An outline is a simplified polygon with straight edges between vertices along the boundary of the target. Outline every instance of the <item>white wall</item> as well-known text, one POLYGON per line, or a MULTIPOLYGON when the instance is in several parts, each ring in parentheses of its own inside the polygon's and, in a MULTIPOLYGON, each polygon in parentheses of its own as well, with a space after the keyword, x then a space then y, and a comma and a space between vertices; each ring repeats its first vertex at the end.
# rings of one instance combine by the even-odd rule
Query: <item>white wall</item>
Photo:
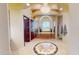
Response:
POLYGON ((63 38, 63 42, 64 40, 67 44, 68 54, 72 54, 70 55, 75 54, 79 54, 79 4, 76 4, 72 3, 74 4, 69 4, 69 12, 67 13, 63 13, 63 24, 66 24, 67 26, 67 28, 68 32, 67 30, 68 34, 63 38))
POLYGON ((12 38, 11 42, 12 40, 11 44, 11 48, 14 50, 16 50, 24 46, 24 28, 23 15, 25 15, 29 17, 31 17, 30 14, 31 16, 29 9, 24 9, 22 10, 10 10, 10 20, 11 34, 11 40, 12 38))
POLYGON ((9 46, 9 40, 8 27, 8 17, 7 14, 8 16, 7 11, 7 4, 3 3, 2 5, 0 2, 0 54, 9 54, 10 53, 9 46))
POLYGON ((68 45, 69 36, 69 32, 70 28, 69 30, 70 24, 69 25, 70 16, 68 12, 64 12, 63 15, 63 28, 65 24, 67 28, 67 35, 63 37, 63 39, 66 43, 67 42, 68 45))
POLYGON ((79 4, 75 3, 77 4, 69 4, 69 8, 70 6, 69 10, 70 16, 69 23, 70 25, 69 30, 70 28, 69 33, 69 54, 79 54, 79 4))
POLYGON ((15 47, 16 45, 18 49, 19 48, 23 46, 24 46, 23 33, 23 19, 22 14, 20 10, 10 10, 10 21, 11 33, 11 39, 13 40, 15 47))

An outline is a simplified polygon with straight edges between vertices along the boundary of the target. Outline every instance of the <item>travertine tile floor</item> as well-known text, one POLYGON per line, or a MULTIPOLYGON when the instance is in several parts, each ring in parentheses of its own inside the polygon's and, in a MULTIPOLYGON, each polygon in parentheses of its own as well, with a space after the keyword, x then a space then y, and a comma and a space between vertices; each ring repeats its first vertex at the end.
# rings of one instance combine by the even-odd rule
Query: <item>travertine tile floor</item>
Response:
POLYGON ((30 42, 25 44, 25 47, 21 48, 17 51, 18 53, 16 54, 23 55, 37 55, 33 50, 34 47, 37 43, 42 42, 51 42, 57 45, 58 47, 58 53, 57 51, 56 55, 66 55, 67 53, 67 47, 68 49, 67 43, 61 40, 53 39, 48 39, 50 40, 44 39, 38 39, 36 38, 34 39, 30 42))

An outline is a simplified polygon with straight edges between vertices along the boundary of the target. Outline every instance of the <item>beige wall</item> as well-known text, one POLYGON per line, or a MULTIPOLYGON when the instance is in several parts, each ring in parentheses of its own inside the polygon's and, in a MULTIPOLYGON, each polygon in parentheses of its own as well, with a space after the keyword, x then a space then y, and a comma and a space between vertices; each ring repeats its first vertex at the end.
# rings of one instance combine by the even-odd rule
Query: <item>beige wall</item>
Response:
POLYGON ((75 3, 77 4, 69 4, 69 8, 70 6, 69 11, 69 18, 70 16, 69 23, 69 40, 68 38, 69 46, 69 54, 79 54, 79 4, 75 3))
POLYGON ((25 15, 29 17, 32 17, 29 15, 32 15, 28 13, 30 13, 29 9, 24 9, 22 10, 10 10, 10 20, 11 34, 11 48, 14 50, 18 50, 16 49, 20 48, 24 46, 24 26, 23 19, 23 15, 25 15))
POLYGON ((7 8, 7 4, 1 4, 0 2, 0 54, 10 54, 9 43, 9 37, 8 24, 8 19, 7 8))
POLYGON ((75 3, 77 4, 72 3, 74 4, 69 4, 69 12, 67 13, 68 12, 64 13, 63 14, 63 24, 66 24, 67 26, 67 31, 68 33, 65 37, 64 35, 63 42, 64 40, 67 44, 68 54, 79 54, 79 4, 75 3))
POLYGON ((10 10, 10 20, 11 32, 11 40, 13 40, 14 44, 19 48, 23 46, 24 45, 23 34, 23 19, 22 14, 20 10, 10 10))
POLYGON ((67 35, 63 37, 63 40, 67 42, 68 45, 69 36, 69 32, 70 28, 69 30, 70 25, 69 24, 70 16, 68 12, 64 12, 63 15, 63 26, 66 25, 67 29, 67 35))

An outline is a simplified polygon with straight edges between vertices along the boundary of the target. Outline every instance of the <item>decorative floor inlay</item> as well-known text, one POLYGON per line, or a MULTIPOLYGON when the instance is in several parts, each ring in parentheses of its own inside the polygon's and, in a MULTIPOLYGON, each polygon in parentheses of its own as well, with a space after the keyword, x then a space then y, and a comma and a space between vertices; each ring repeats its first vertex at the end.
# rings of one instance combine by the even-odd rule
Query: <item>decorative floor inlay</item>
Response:
POLYGON ((58 47, 54 44, 51 42, 41 42, 37 44, 34 46, 34 52, 39 55, 53 55, 57 53, 58 49, 58 47))

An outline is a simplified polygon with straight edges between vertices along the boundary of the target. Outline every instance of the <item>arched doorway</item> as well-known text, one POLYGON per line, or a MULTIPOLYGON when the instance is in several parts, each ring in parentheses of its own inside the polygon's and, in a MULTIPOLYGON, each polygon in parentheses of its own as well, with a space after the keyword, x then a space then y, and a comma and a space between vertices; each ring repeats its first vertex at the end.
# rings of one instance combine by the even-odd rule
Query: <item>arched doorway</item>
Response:
POLYGON ((54 23, 53 19, 49 16, 42 16, 39 21, 39 25, 40 25, 41 32, 50 32, 54 31, 54 23))
POLYGON ((37 32, 39 32, 38 36, 41 38, 46 38, 44 39, 50 38, 48 39, 53 38, 55 38, 55 34, 53 33, 54 29, 54 20, 50 17, 52 16, 41 16, 39 20, 39 28, 38 26, 39 31, 37 32))
POLYGON ((48 20, 44 20, 46 21, 43 21, 41 25, 42 25, 41 28, 42 31, 50 31, 51 27, 51 22, 48 20))

